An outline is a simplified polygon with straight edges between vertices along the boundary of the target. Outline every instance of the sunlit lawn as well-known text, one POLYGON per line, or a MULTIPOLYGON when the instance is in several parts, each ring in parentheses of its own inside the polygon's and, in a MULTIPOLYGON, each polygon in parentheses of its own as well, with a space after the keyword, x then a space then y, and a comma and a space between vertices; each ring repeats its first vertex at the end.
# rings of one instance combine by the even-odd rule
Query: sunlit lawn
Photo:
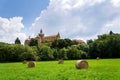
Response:
POLYGON ((102 59, 98 60, 87 60, 89 64, 89 68, 87 69, 79 70, 75 68, 75 64, 76 60, 72 60, 64 61, 64 64, 58 64, 57 61, 46 61, 36 62, 36 67, 34 68, 29 68, 28 69, 27 64, 22 64, 21 62, 13 63, 0 63, 0 80, 120 80, 120 59, 102 59))

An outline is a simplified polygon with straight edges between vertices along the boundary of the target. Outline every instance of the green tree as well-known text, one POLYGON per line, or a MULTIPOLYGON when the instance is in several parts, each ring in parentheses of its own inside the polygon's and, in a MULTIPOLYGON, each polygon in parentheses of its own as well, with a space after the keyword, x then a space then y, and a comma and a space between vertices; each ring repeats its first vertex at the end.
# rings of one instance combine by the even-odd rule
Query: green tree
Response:
POLYGON ((21 42, 19 38, 17 37, 15 41, 15 44, 21 44, 21 42))
POLYGON ((52 48, 54 59, 57 60, 59 59, 59 49, 52 48))
POLYGON ((25 60, 36 60, 36 56, 37 54, 35 50, 31 47, 27 46, 24 46, 24 52, 22 52, 19 56, 22 61, 25 60))
POLYGON ((40 60, 53 60, 54 58, 52 49, 48 46, 44 45, 39 45, 38 48, 38 55, 40 60))
POLYGON ((111 30, 109 34, 111 35, 114 34, 111 30))
POLYGON ((98 39, 94 40, 91 44, 87 44, 89 45, 89 56, 92 58, 100 57, 103 58, 119 58, 120 56, 120 34, 117 34, 113 33, 115 34, 110 35, 112 34, 106 34, 100 35, 99 34, 98 39))
POLYGON ((38 46, 38 39, 36 38, 32 38, 29 44, 29 46, 38 46))
POLYGON ((71 60, 80 58, 79 50, 74 46, 69 46, 71 47, 68 47, 67 55, 68 59, 70 59, 71 60))
POLYGON ((89 49, 89 46, 85 43, 81 43, 83 44, 78 44, 76 47, 79 49, 77 50, 81 50, 87 53, 88 53, 89 49))
POLYGON ((36 52, 32 47, 20 45, 18 44, 12 44, 0 43, 0 62, 10 61, 14 62, 19 61, 25 60, 24 59, 29 60, 32 59, 30 60, 35 60, 36 58, 36 52))
POLYGON ((59 48, 57 49, 67 48, 67 47, 72 45, 72 41, 70 39, 66 38, 67 39, 58 39, 53 41, 51 45, 51 48, 59 48))
POLYGON ((67 54, 67 49, 66 48, 62 48, 62 50, 61 48, 58 54, 59 54, 59 59, 68 59, 67 54))

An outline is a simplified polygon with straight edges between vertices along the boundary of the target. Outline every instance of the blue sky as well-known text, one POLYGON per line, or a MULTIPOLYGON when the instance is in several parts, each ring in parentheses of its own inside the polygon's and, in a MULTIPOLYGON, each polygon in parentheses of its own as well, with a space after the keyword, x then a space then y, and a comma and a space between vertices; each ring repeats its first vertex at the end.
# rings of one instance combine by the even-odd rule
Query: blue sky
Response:
POLYGON ((111 30, 115 33, 120 33, 120 0, 0 0, 0 40, 1 42, 14 43, 14 39, 15 41, 16 37, 19 37, 22 43, 24 43, 24 40, 29 36, 34 37, 38 34, 40 29, 42 28, 45 35, 49 35, 56 34, 59 32, 61 36, 61 38, 80 39, 84 40, 85 41, 91 39, 96 39, 98 35, 107 33, 111 30))
POLYGON ((36 17, 40 15, 40 13, 44 8, 45 10, 49 3, 49 0, 0 0, 0 16, 4 18, 11 18, 17 16, 22 16, 24 18, 23 21, 24 25, 26 26, 30 26, 36 17))

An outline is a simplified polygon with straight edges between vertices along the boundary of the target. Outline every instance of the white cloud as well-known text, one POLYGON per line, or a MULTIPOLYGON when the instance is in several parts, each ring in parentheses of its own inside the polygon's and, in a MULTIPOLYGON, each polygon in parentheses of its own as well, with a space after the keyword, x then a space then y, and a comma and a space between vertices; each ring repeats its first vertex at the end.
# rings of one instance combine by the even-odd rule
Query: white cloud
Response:
MULTIPOLYGON (((113 30, 113 32, 117 32, 119 31, 115 27, 109 26, 109 28, 106 27, 105 24, 108 24, 115 21, 116 22, 116 19, 120 18, 120 7, 118 7, 119 3, 120 0, 100 0, 50 0, 49 7, 48 5, 47 9, 42 11, 39 17, 37 17, 31 28, 32 32, 36 34, 37 36, 37 34, 41 28, 43 29, 44 33, 48 35, 53 34, 57 34, 55 33, 60 32, 61 36, 64 38, 81 38, 86 40, 86 39, 90 38, 95 38, 96 36, 97 35, 102 33, 106 31, 113 30), (115 6, 117 3, 117 7, 115 6)), ((114 25, 118 23, 116 23, 115 22, 113 26, 116 26, 114 25)), ((120 28, 120 25, 116 25, 119 26, 120 28)))
POLYGON ((101 30, 101 33, 105 33, 109 31, 113 31, 114 32, 115 30, 116 33, 120 33, 120 17, 119 17, 115 19, 106 23, 101 30))
POLYGON ((26 35, 20 31, 24 28, 24 26, 21 21, 22 21, 23 18, 21 17, 14 17, 9 19, 0 17, 0 42, 14 43, 15 40, 18 36, 22 43, 23 43, 26 37, 26 35))
POLYGON ((120 0, 111 0, 111 2, 114 6, 119 7, 120 7, 120 0))

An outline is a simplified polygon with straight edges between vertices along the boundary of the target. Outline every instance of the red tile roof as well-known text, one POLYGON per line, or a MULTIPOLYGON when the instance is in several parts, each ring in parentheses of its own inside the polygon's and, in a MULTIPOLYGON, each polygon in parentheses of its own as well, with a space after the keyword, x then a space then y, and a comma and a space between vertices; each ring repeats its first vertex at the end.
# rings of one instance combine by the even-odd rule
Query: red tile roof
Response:
POLYGON ((43 39, 53 38, 57 38, 58 35, 53 35, 49 36, 44 36, 43 39))

